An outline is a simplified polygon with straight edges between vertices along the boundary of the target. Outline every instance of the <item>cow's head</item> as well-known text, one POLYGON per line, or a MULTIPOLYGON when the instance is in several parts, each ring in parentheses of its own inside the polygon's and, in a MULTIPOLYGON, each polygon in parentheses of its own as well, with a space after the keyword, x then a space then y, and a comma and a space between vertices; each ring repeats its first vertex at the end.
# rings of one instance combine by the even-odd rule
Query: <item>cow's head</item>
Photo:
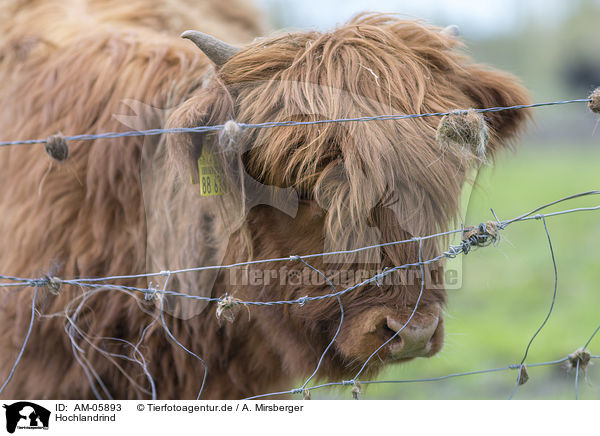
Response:
MULTIPOLYGON (((223 216, 243 216, 243 225, 230 237, 226 264, 247 257, 262 259, 353 249, 445 231, 458 214, 461 190, 470 170, 482 161, 460 147, 443 147, 435 141, 439 117, 413 119, 297 125, 287 127, 231 129, 222 134, 198 133, 169 137, 169 153, 185 179, 197 169, 196 162, 204 147, 209 147, 226 179, 228 192, 239 204, 228 202, 223 216), (288 210, 263 196, 275 193, 272 187, 297 193, 299 207, 288 210), (267 191, 253 195, 244 179, 247 174, 267 191), (243 204, 254 205, 239 215, 243 204)), ((394 114, 441 112, 456 109, 494 107, 528 103, 527 93, 512 76, 476 65, 455 50, 459 42, 453 28, 444 30, 383 15, 363 15, 329 33, 313 32, 288 33, 257 40, 240 50, 197 32, 185 33, 216 65, 210 82, 171 116, 170 127, 223 124, 230 120, 249 124, 279 121, 310 121, 394 114)), ((421 267, 415 266, 367 284, 341 296, 345 321, 322 369, 331 376, 344 376, 360 367, 374 350, 401 329, 410 317, 421 292, 421 267)), ((308 303, 251 309, 251 321, 290 372, 310 369, 339 326, 341 312, 339 299, 330 298, 308 303)), ((442 306, 445 300, 441 272, 444 266, 439 262, 423 266, 428 278, 412 321, 373 360, 372 369, 382 362, 433 355, 443 347, 442 306)), ((311 266, 328 274, 338 292, 390 267, 431 259, 440 253, 444 243, 433 238, 351 253, 306 259, 311 266)), ((298 260, 283 263, 256 264, 258 281, 232 285, 222 276, 216 286, 243 300, 279 301, 332 293, 332 286, 298 260)), ((526 115, 518 110, 485 114, 490 134, 484 157, 488 160, 521 130, 526 115)), ((240 323, 248 320, 240 314, 240 323)))

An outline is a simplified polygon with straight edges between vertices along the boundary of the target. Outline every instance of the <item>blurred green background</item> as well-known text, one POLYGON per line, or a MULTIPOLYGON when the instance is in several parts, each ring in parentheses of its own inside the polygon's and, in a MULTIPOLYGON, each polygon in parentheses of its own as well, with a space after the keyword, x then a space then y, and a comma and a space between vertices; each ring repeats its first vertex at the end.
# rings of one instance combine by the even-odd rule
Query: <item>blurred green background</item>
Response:
MULTIPOLYGON (((441 26, 454 23, 461 27, 468 52, 477 60, 516 74, 530 91, 535 102, 586 97, 600 82, 600 0, 475 2, 469 0, 408 2, 390 0, 350 1, 345 4, 311 1, 297 3, 281 0, 261 0, 261 4, 270 14, 272 27, 307 27, 328 28, 362 10, 407 13, 441 26)), ((462 289, 449 291, 449 302, 445 318, 446 344, 442 352, 430 359, 420 359, 390 368, 380 376, 379 380, 411 380, 506 366, 520 362, 528 342, 545 317, 552 300, 554 273, 546 235, 541 220, 513 224, 505 230, 498 245, 479 249, 462 258, 463 284, 462 289)), ((599 117, 591 113, 584 103, 535 109, 535 121, 514 152, 505 153, 495 163, 480 170, 466 209, 465 224, 470 225, 491 219, 491 206, 501 219, 509 219, 543 204, 571 194, 600 188, 600 134, 599 117)), ((550 361, 566 356, 585 344, 600 322, 600 212, 582 212, 547 219, 558 268, 558 295, 552 316, 533 344, 527 359, 528 363, 550 361)), ((517 377, 515 369, 430 382, 371 385, 365 390, 365 398, 404 399, 503 399, 510 395, 517 377)), ((515 399, 567 399, 575 397, 574 383, 575 373, 562 365, 529 368, 530 380, 518 389, 515 399)), ((579 379, 579 398, 600 399, 600 363, 591 363, 579 379)), ((312 398, 350 398, 350 388, 328 388, 312 392, 312 398)), ((600 195, 556 205, 548 211, 600 204, 600 195)), ((588 346, 592 354, 600 355, 600 332, 588 346)))

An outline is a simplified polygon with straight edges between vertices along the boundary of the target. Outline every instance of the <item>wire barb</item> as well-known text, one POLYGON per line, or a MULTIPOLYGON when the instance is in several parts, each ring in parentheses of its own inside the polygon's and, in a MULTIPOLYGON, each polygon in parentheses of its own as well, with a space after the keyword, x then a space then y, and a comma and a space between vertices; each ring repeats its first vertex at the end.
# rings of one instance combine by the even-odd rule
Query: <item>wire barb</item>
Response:
POLYGON ((591 359, 591 355, 589 351, 583 348, 579 348, 579 349, 572 353, 568 357, 568 361, 569 369, 578 368, 585 372, 586 369, 591 359))
POLYGON ((361 384, 360 382, 355 380, 353 383, 354 385, 351 390, 351 393, 354 400, 358 400, 359 398, 359 396, 362 392, 361 388, 362 388, 361 384))
POLYGON ((40 286, 45 286, 48 291, 52 294, 54 295, 58 295, 60 293, 62 285, 62 281, 61 279, 57 277, 46 276, 40 280, 40 286))
POLYGON ((65 137, 60 134, 53 135, 47 138, 44 147, 47 154, 55 160, 59 162, 63 162, 67 159, 69 154, 69 149, 65 137))
POLYGON ((518 380, 518 385, 520 386, 526 383, 529 379, 529 375, 528 373, 526 364, 521 364, 519 372, 520 372, 518 380))
MULTIPOLYGON (((216 316, 219 321, 225 319, 227 322, 232 323, 234 322, 242 306, 242 300, 235 298, 231 295, 225 294, 220 300, 217 304, 216 312, 216 316)), ((250 314, 248 306, 245 307, 248 309, 249 320, 250 318, 250 314)))
POLYGON ((464 254, 468 254, 471 248, 484 247, 496 243, 499 239, 499 230, 503 227, 497 223, 492 221, 489 221, 485 223, 481 223, 476 227, 472 227, 463 232, 462 246, 461 249, 464 254))

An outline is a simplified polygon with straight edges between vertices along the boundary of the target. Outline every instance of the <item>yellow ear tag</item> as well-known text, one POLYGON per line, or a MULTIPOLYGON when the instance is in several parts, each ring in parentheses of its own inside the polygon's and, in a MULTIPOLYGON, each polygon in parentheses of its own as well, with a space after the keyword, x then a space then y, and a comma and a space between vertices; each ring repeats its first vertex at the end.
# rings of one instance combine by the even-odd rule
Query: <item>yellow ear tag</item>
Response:
POLYGON ((198 159, 198 169, 199 181, 201 196, 207 196, 224 195, 224 188, 221 176, 218 170, 218 165, 214 156, 207 146, 203 146, 202 154, 198 159))

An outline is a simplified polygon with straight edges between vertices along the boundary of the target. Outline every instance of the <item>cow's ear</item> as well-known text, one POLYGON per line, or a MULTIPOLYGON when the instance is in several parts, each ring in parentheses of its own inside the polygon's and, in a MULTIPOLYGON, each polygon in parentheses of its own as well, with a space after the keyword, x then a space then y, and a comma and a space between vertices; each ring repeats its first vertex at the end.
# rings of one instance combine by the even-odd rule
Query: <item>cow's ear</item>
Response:
MULTIPOLYGON (((472 102, 473 108, 509 107, 511 106, 529 104, 530 100, 529 94, 516 77, 509 74, 487 69, 479 65, 473 65, 465 68, 462 78, 461 88, 465 94, 472 102)), ((520 109, 489 112, 484 113, 490 131, 490 141, 488 145, 488 152, 492 154, 501 146, 508 144, 522 132, 530 115, 528 110, 520 109)))

